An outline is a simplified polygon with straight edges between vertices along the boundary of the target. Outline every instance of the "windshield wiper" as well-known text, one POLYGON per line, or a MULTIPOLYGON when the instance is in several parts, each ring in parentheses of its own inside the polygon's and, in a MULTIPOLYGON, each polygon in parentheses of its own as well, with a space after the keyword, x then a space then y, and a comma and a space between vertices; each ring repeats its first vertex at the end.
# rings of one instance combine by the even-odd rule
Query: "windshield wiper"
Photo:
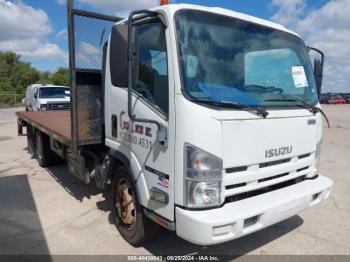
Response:
POLYGON ((299 102, 298 106, 300 106, 308 110, 315 115, 316 113, 320 112, 325 119, 329 128, 330 128, 330 124, 328 118, 322 109, 319 108, 313 105, 310 105, 300 98, 296 96, 290 95, 282 95, 286 98, 276 99, 269 99, 264 101, 269 102, 277 102, 281 101, 286 102, 299 102))
POLYGON ((235 102, 225 101, 218 100, 218 101, 203 99, 193 99, 190 101, 211 105, 227 107, 238 109, 240 109, 251 112, 255 112, 258 115, 262 115, 265 119, 269 114, 265 109, 239 103, 235 102))

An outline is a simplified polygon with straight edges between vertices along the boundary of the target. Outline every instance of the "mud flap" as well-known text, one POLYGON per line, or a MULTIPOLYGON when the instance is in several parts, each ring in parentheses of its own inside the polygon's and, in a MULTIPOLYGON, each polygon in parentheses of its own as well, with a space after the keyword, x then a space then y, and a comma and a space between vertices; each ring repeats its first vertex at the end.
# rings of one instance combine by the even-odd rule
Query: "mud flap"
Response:
POLYGON ((86 165, 85 160, 82 156, 78 155, 75 155, 67 154, 67 160, 69 173, 77 178, 86 184, 89 184, 90 182, 90 177, 88 168, 86 168, 86 165))

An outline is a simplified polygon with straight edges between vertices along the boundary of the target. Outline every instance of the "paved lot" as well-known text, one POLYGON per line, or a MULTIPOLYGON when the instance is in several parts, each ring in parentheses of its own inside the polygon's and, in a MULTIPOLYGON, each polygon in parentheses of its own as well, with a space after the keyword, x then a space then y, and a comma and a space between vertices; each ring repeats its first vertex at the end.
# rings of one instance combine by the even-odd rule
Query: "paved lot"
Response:
POLYGON ((350 110, 350 105, 343 106, 329 106, 325 107, 333 128, 324 130, 324 142, 322 156, 322 173, 332 178, 335 183, 334 190, 330 198, 321 204, 281 223, 238 240, 215 246, 204 247, 193 245, 179 238, 173 233, 162 230, 156 240, 139 248, 132 247, 121 238, 111 221, 108 200, 92 186, 86 186, 67 174, 66 166, 58 166, 48 169, 43 169, 38 166, 35 159, 31 159, 26 149, 26 137, 17 137, 15 109, 0 109, 0 254, 162 254, 205 254, 220 255, 225 254, 234 256, 248 254, 350 254, 350 110))

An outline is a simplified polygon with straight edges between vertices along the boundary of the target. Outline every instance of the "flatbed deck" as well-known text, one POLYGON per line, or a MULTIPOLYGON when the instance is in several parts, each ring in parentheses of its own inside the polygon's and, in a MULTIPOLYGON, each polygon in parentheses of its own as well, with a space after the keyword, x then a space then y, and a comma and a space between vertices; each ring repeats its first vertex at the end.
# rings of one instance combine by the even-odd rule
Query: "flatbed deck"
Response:
POLYGON ((29 124, 37 128, 43 132, 51 136, 57 140, 67 145, 69 145, 71 141, 71 130, 70 111, 57 111, 35 112, 28 112, 22 111, 20 112, 16 112, 18 119, 24 121, 29 124))

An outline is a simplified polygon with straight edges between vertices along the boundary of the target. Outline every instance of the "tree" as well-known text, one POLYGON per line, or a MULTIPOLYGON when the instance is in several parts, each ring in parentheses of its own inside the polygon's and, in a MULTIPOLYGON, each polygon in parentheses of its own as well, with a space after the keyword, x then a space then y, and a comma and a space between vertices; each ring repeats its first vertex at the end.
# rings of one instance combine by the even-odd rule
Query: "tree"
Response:
POLYGON ((51 84, 51 73, 48 71, 43 71, 45 72, 41 72, 40 75, 39 80, 36 81, 36 83, 45 84, 51 84))
POLYGON ((67 68, 64 68, 60 67, 51 77, 52 83, 56 85, 62 85, 67 86, 69 83, 69 73, 67 68))
POLYGON ((34 83, 38 80, 40 76, 40 72, 31 66, 31 64, 22 62, 19 55, 11 52, 0 52, 0 92, 13 93, 24 93, 27 86, 34 83))
POLYGON ((29 63, 22 62, 20 56, 12 52, 0 52, 0 93, 20 93, 24 94, 26 90, 27 86, 36 83, 49 84, 64 85, 68 85, 69 79, 68 69, 64 68, 60 68, 52 74, 48 71, 42 72, 36 69, 29 63))

